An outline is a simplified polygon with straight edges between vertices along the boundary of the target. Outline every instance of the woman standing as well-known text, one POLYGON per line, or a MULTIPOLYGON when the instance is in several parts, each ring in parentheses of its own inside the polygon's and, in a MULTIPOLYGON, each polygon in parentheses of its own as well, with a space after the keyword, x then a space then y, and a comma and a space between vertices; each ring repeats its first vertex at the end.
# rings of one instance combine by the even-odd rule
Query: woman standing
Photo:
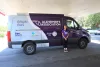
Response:
POLYGON ((68 52, 67 48, 68 42, 69 31, 68 30, 66 25, 64 25, 64 29, 62 30, 62 34, 63 42, 64 52, 68 52))

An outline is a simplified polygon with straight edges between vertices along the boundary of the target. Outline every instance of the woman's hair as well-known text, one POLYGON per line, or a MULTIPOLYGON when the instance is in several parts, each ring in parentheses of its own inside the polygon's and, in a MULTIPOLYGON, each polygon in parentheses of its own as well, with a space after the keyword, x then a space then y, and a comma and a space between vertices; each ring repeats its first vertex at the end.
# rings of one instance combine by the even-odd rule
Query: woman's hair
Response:
POLYGON ((65 24, 64 26, 66 26, 65 24))
POLYGON ((63 25, 66 26, 67 28, 67 25, 63 25))

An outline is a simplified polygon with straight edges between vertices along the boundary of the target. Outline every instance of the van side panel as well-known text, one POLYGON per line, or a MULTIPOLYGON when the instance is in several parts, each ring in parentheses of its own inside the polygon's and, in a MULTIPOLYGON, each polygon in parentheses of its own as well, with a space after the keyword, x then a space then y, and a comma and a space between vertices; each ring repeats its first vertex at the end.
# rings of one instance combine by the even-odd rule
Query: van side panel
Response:
MULTIPOLYGON (((11 20, 12 23, 11 28, 11 39, 12 45, 21 45, 24 41, 31 40, 35 41, 36 40, 42 40, 42 35, 43 33, 41 29, 32 23, 32 22, 29 16, 14 16, 11 20)), ((45 43, 47 44, 44 44, 44 46, 49 46, 49 43, 45 43)), ((44 39, 47 39, 45 35, 44 34, 44 39)), ((39 47, 43 46, 40 44, 38 45, 41 45, 37 47, 39 47)))
POLYGON ((37 43, 37 47, 39 43, 40 47, 42 47, 43 45, 43 47, 47 46, 45 47, 52 46, 58 46, 63 44, 61 44, 62 40, 62 37, 61 32, 63 23, 63 19, 64 15, 51 15, 51 14, 43 16, 43 14, 41 15, 34 14, 31 14, 27 15, 16 15, 12 16, 12 18, 10 20, 11 24, 10 28, 11 26, 11 41, 12 45, 21 45, 24 41, 31 40, 35 41, 37 43))
POLYGON ((33 28, 30 24, 27 19, 27 16, 16 16, 16 17, 12 19, 12 23, 11 36, 11 41, 19 41, 32 40, 41 40, 41 30, 38 28, 33 28), (35 35, 36 32, 38 34, 35 35), (31 35, 33 35, 34 33, 34 36, 31 35))
MULTIPOLYGON (((46 16, 41 15, 43 16, 40 15, 34 16, 34 14, 30 14, 30 17, 33 23, 34 24, 41 29, 44 33, 45 37, 46 36, 49 43, 49 46, 57 46, 61 45, 62 39, 61 41, 62 37, 61 31, 62 29, 62 22, 63 24, 62 20, 63 22, 63 17, 59 16, 54 16, 56 15, 52 16, 50 16, 44 15, 46 16)), ((43 38, 44 36, 42 34, 42 39, 42 40, 46 40, 44 39, 43 38)))

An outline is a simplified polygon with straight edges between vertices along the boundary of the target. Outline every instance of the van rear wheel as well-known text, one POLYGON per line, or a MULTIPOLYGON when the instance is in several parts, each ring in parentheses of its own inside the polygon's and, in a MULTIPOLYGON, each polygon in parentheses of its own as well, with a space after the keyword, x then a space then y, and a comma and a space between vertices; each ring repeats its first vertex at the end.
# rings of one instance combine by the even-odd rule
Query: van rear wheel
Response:
POLYGON ((23 47, 23 52, 27 55, 31 55, 35 53, 36 53, 36 45, 34 43, 30 42, 26 42, 23 47))
POLYGON ((79 48, 81 49, 85 49, 86 48, 88 43, 86 39, 82 38, 84 39, 80 39, 78 45, 79 48))

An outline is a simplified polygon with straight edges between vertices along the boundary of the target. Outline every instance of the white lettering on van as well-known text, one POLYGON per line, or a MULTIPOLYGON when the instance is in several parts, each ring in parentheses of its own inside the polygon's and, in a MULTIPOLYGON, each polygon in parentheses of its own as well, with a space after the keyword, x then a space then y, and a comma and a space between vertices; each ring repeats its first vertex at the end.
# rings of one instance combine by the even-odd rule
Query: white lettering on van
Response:
POLYGON ((61 22, 59 21, 50 21, 46 20, 45 22, 45 20, 41 21, 36 20, 32 20, 33 22, 34 23, 39 26, 61 26, 61 22))

